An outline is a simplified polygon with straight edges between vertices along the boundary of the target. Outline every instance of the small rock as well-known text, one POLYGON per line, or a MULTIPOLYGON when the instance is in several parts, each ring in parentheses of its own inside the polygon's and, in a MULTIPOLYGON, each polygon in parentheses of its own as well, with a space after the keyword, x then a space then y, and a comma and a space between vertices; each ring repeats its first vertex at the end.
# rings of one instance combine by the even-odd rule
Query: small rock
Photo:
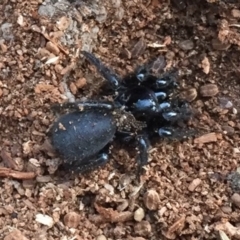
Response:
POLYGON ((71 93, 75 95, 76 94, 78 90, 76 85, 74 84, 76 83, 71 82, 69 86, 69 87, 71 91, 71 93))
POLYGON ((54 67, 54 68, 56 72, 56 73, 61 74, 62 69, 63 71, 63 66, 59 64, 56 64, 54 67))
POLYGON ((37 182, 42 183, 50 182, 52 179, 53 178, 49 175, 45 175, 43 176, 37 176, 36 179, 37 182))
POLYGON ((179 47, 183 50, 185 51, 190 50, 192 50, 194 48, 194 44, 192 40, 183 40, 185 41, 181 41, 179 44, 179 47))
POLYGON ((148 190, 144 195, 144 200, 143 198, 146 207, 150 210, 157 210, 160 203, 160 199, 158 194, 155 190, 151 189, 153 190, 148 190))
POLYGON ((107 240, 107 239, 104 235, 100 235, 96 237, 96 240, 107 240))
POLYGON ((45 48, 40 48, 37 53, 37 55, 40 59, 43 58, 47 58, 52 54, 45 48))
POLYGON ((233 202, 233 204, 239 208, 240 208, 240 194, 236 193, 234 193, 231 198, 232 202, 233 202))
POLYGON ((0 27, 1 33, 2 31, 2 36, 4 40, 9 41, 13 40, 14 37, 13 32, 13 28, 12 30, 13 26, 12 23, 8 23, 7 22, 3 23, 0 27))
POLYGON ((146 240, 146 238, 140 237, 136 237, 128 236, 127 239, 130 240, 146 240))
POLYGON ((239 154, 240 153, 240 149, 238 148, 233 148, 233 153, 235 154, 239 154))
POLYGON ((216 95, 217 93, 218 95, 219 90, 217 85, 215 84, 207 84, 203 86, 200 89, 200 94, 204 97, 212 97, 216 95))
POLYGON ((201 63, 201 68, 202 66, 203 71, 205 74, 209 74, 210 70, 210 63, 208 58, 206 57, 205 56, 201 63))
POLYGON ((232 109, 234 115, 236 115, 238 112, 239 111, 235 108, 232 109))
POLYGON ((56 10, 54 6, 50 5, 41 5, 38 10, 38 14, 41 16, 45 16, 49 18, 53 17, 54 13, 55 15, 56 10))
POLYGON ((56 45, 49 41, 48 43, 47 41, 46 48, 47 50, 52 53, 56 55, 58 55, 60 51, 58 47, 56 45))
POLYGON ((138 208, 134 213, 134 220, 138 222, 142 221, 145 215, 144 209, 142 208, 138 208))
POLYGON ((5 45, 2 41, 0 44, 1 51, 4 53, 7 52, 8 48, 7 45, 5 45))
POLYGON ((222 206, 221 209, 224 213, 229 214, 232 212, 232 208, 229 206, 222 206))
POLYGON ((212 45, 213 49, 223 51, 223 50, 227 50, 231 45, 232 44, 226 43, 221 42, 219 39, 213 39, 212 41, 212 45))
POLYGON ((6 236, 5 236, 4 240, 28 240, 19 230, 15 229, 11 232, 11 233, 6 236))
POLYGON ((227 134, 228 135, 233 135, 235 131, 233 127, 226 125, 222 126, 222 128, 223 132, 227 134))
POLYGON ((147 221, 142 221, 138 223, 134 226, 134 228, 135 234, 139 236, 148 236, 150 240, 149 234, 151 233, 152 229, 150 223, 147 221))
POLYGON ((54 223, 53 218, 47 215, 41 214, 37 214, 36 217, 36 221, 42 224, 51 228, 52 227, 54 223))
POLYGON ((63 16, 63 18, 62 16, 58 22, 57 20, 57 26, 59 30, 64 31, 65 30, 69 27, 70 23, 70 19, 65 16, 63 16))
POLYGON ((234 18, 240 18, 240 10, 238 9, 232 9, 231 13, 234 18))
POLYGON ((115 12, 115 16, 118 21, 121 21, 124 16, 125 10, 124 12, 124 8, 120 7, 119 7, 117 11, 115 12))
POLYGON ((87 83, 86 78, 79 78, 75 83, 76 87, 79 89, 83 88, 87 83))
POLYGON ((225 97, 220 97, 219 100, 220 107, 225 108, 223 109, 228 109, 233 107, 233 103, 228 99, 225 97))
POLYGON ((192 192, 201 184, 202 180, 198 178, 197 178, 193 180, 190 184, 188 188, 188 190, 192 192))
POLYGON ((180 95, 181 98, 189 102, 191 102, 196 99, 197 95, 197 90, 195 88, 191 88, 189 89, 188 89, 182 92, 180 95))
MULTIPOLYGON (((230 182, 230 185, 233 191, 236 192, 240 192, 240 174, 237 170, 237 172, 234 172, 230 174, 227 176, 227 180, 231 181, 230 182)), ((240 153, 235 151, 237 150, 233 151, 238 154, 240 153)))
POLYGON ((65 226, 69 227, 70 228, 77 228, 78 224, 79 226, 80 219, 80 215, 74 212, 71 212, 67 213, 64 217, 64 222, 65 226))

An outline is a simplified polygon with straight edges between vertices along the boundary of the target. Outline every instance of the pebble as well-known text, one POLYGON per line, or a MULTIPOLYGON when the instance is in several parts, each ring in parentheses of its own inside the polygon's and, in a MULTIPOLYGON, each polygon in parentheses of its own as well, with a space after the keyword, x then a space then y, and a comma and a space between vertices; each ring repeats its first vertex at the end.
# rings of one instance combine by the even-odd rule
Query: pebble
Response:
POLYGON ((215 84, 207 84, 201 87, 200 88, 200 94, 204 97, 212 97, 216 95, 217 93, 218 95, 219 90, 217 85, 215 84))
POLYGON ((223 125, 225 126, 222 126, 222 128, 224 132, 225 133, 229 135, 233 135, 235 131, 233 127, 227 125, 223 125))
POLYGON ((192 192, 201 184, 202 180, 198 178, 194 179, 189 185, 188 190, 192 192))
POLYGON ((145 215, 144 209, 142 208, 138 208, 134 213, 134 220, 138 222, 141 222, 143 219, 145 215))
POLYGON ((232 208, 229 206, 222 206, 221 209, 224 213, 229 214, 232 212, 232 208))
POLYGON ((186 50, 191 50, 194 48, 194 44, 193 41, 189 40, 185 40, 183 41, 182 41, 179 43, 179 47, 183 50, 188 51, 186 50))
POLYGON ((148 221, 142 221, 138 223, 134 226, 134 231, 136 235, 143 236, 149 236, 149 234, 150 234, 152 230, 151 225, 148 221))
POLYGON ((213 49, 218 50, 223 50, 221 51, 226 50, 232 45, 228 43, 224 43, 222 42, 218 39, 213 39, 212 41, 212 45, 213 49))
POLYGON ((58 55, 60 51, 58 47, 56 45, 49 41, 48 43, 47 41, 46 48, 47 50, 52 53, 56 55, 58 55))
POLYGON ((5 236, 4 240, 17 240, 15 239, 22 240, 27 240, 29 239, 25 237, 19 230, 15 229, 14 229, 6 236, 5 236))
POLYGON ((224 108, 228 108, 226 109, 231 108, 233 107, 233 103, 228 99, 225 97, 220 97, 219 99, 219 103, 220 107, 224 108))
POLYGON ((104 235, 100 235, 96 237, 96 240, 107 240, 107 239, 104 235))
POLYGON ((38 213, 40 214, 36 214, 36 222, 41 223, 41 224, 49 227, 50 229, 54 224, 53 218, 47 215, 42 214, 38 213))
POLYGON ((238 18, 239 20, 240 16, 240 10, 238 9, 232 9, 231 13, 234 18, 238 18))
POLYGON ((75 83, 76 87, 79 89, 83 88, 87 83, 86 78, 79 78, 75 83))
POLYGON ((65 227, 66 226, 70 228, 77 228, 78 224, 79 226, 80 220, 81 218, 79 214, 74 212, 70 212, 65 215, 63 220, 64 220, 65 227))
POLYGON ((194 88, 190 88, 184 91, 180 94, 181 98, 182 98, 187 101, 190 102, 191 102, 197 98, 197 90, 194 88))
POLYGON ((232 201, 234 205, 238 207, 239 209, 240 207, 240 195, 238 193, 234 193, 231 198, 232 201))
POLYGON ((151 189, 147 191, 144 195, 144 200, 143 198, 145 206, 150 210, 157 210, 160 203, 160 199, 158 194, 155 190, 151 189))

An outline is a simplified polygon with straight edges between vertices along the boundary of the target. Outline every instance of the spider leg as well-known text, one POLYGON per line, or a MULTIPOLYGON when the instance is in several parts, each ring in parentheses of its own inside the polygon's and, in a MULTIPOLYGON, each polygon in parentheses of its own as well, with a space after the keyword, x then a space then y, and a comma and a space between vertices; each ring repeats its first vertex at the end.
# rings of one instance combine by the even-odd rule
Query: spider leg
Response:
POLYGON ((62 169, 75 172, 76 173, 84 173, 89 172, 107 163, 109 157, 107 153, 101 152, 103 153, 100 153, 96 156, 92 158, 90 158, 81 162, 75 161, 71 163, 72 164, 66 162, 62 164, 62 169))
POLYGON ((148 149, 150 145, 147 136, 143 135, 138 135, 136 138, 137 147, 138 153, 139 154, 137 158, 138 168, 138 175, 140 176, 142 173, 143 169, 142 167, 146 165, 148 162, 148 149))
POLYGON ((162 115, 165 120, 171 122, 181 121, 185 121, 190 119, 192 115, 192 112, 190 108, 188 103, 186 102, 175 100, 170 103, 170 106, 164 105, 162 106, 166 106, 163 110, 162 115))
POLYGON ((194 136, 196 134, 196 130, 184 129, 177 127, 161 127, 163 128, 159 128, 158 133, 160 137, 164 137, 172 139, 177 139, 179 140, 184 139, 188 137, 194 136))
POLYGON ((165 92, 161 91, 159 92, 155 92, 155 95, 159 101, 161 101, 167 98, 168 96, 169 95, 165 92))
POLYGON ((178 85, 176 81, 176 80, 178 73, 176 70, 171 70, 173 71, 167 72, 161 77, 156 79, 156 80, 153 86, 154 86, 154 88, 158 90, 169 89, 173 89, 177 87, 178 85))
POLYGON ((79 111, 92 110, 96 109, 97 110, 108 110, 110 111, 118 107, 112 102, 103 102, 91 101, 87 101, 85 102, 69 102, 58 104, 53 105, 52 108, 57 111, 61 110, 62 109, 70 109, 79 111))
POLYGON ((88 52, 84 51, 80 52, 85 56, 90 63, 94 65, 102 76, 108 81, 111 86, 113 90, 117 90, 118 89, 120 85, 119 81, 119 77, 110 69, 104 65, 101 61, 92 54, 88 52))

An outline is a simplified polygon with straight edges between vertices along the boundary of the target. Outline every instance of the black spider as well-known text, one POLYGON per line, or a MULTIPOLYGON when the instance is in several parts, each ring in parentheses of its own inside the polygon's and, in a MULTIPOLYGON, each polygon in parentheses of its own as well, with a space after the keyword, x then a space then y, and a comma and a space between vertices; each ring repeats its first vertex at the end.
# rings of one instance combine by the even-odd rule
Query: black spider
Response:
POLYGON ((183 137, 184 131, 180 131, 177 125, 178 122, 188 120, 191 116, 191 111, 188 104, 178 99, 169 98, 177 84, 175 80, 176 76, 174 73, 166 74, 161 77, 154 76, 148 67, 141 67, 134 72, 121 79, 92 54, 84 51, 82 53, 89 62, 93 64, 107 81, 114 93, 114 101, 91 101, 68 103, 63 103, 54 107, 60 110, 62 108, 71 110, 70 112, 60 117, 53 125, 51 129, 51 141, 53 146, 63 159, 63 166, 68 169, 75 170, 80 173, 91 170, 107 162, 109 146, 115 136, 127 142, 135 141, 138 152, 137 160, 139 173, 142 167, 148 163, 148 157, 149 139, 156 137, 171 137, 176 138, 183 137))

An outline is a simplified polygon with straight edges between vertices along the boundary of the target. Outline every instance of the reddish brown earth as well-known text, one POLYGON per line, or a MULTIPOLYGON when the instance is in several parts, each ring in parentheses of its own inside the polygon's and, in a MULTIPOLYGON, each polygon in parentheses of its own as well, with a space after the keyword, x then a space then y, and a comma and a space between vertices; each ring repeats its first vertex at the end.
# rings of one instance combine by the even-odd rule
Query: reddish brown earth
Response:
POLYGON ((99 240, 122 239, 138 240, 151 239, 222 239, 240 239, 240 180, 238 171, 240 156, 239 130, 240 90, 240 3, 236 1, 207 0, 195 1, 185 0, 179 1, 149 0, 112 0, 61 1, 25 0, 2 0, 0 7, 0 172, 1 179, 0 192, 0 239, 17 239, 52 240, 95 239, 99 240), (110 162, 105 166, 89 174, 82 176, 60 176, 55 173, 60 161, 49 146, 46 134, 56 116, 51 109, 52 104, 66 101, 70 99, 90 99, 99 94, 103 80, 96 72, 95 68, 88 64, 79 53, 82 49, 93 52, 120 75, 130 72, 138 65, 156 57, 163 56, 167 64, 165 70, 175 67, 179 70, 179 83, 182 96, 190 101, 195 114, 189 125, 198 131, 196 136, 180 142, 176 141, 159 140, 150 151, 150 161, 140 182, 136 180, 135 151, 130 153, 123 147, 114 145, 110 162))

